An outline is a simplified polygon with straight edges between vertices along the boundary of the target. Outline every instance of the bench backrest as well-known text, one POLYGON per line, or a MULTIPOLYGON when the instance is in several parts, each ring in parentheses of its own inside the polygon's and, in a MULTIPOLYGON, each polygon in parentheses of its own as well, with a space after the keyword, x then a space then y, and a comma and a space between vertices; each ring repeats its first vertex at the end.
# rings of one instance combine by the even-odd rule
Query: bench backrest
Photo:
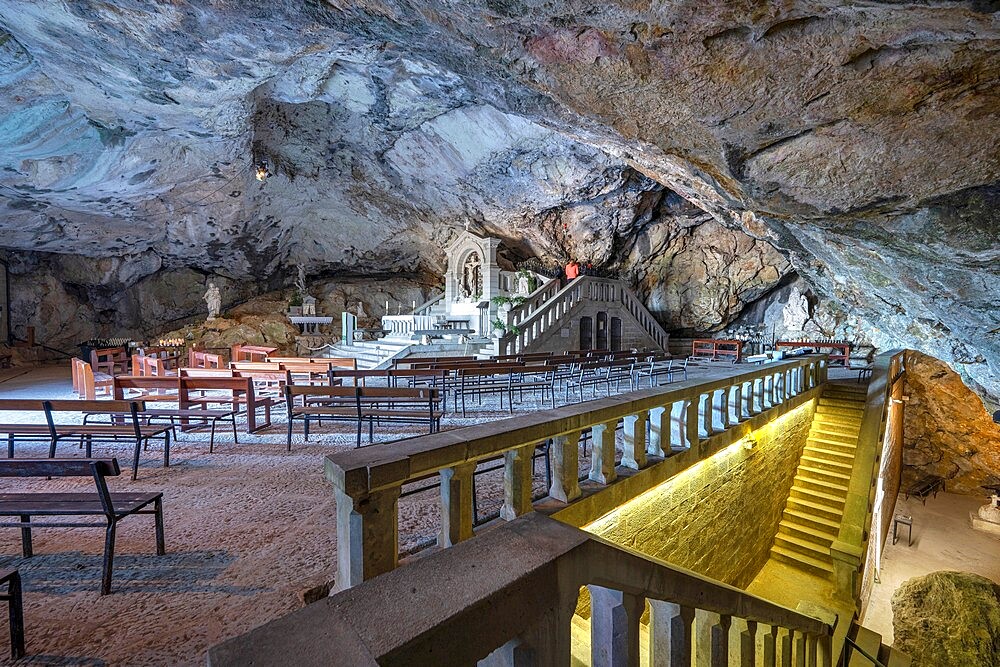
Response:
POLYGON ((44 411, 45 399, 0 399, 0 412, 5 411, 26 411, 24 412, 35 411, 40 412, 44 411))
POLYGON ((361 387, 359 393, 361 400, 374 401, 389 401, 394 403, 417 402, 425 403, 429 401, 435 401, 439 399, 439 390, 431 388, 402 388, 380 387, 361 387))
POLYGON ((254 384, 251 377, 207 377, 181 376, 179 380, 179 386, 182 394, 195 390, 213 390, 237 392, 245 392, 252 396, 254 384))
POLYGON ((142 391, 151 390, 158 390, 177 391, 179 387, 179 378, 176 376, 116 376, 113 381, 113 394, 115 399, 120 400, 124 400, 124 396, 125 390, 138 390, 142 391))
POLYGON ((202 378, 213 377, 219 377, 224 378, 237 376, 231 369, 187 368, 183 368, 178 370, 181 377, 198 377, 202 378))
POLYGON ((229 363, 229 368, 233 370, 267 370, 276 371, 281 370, 281 364, 274 362, 265 362, 257 361, 253 362, 241 361, 234 361, 229 363))
POLYGON ((93 476, 97 473, 101 476, 119 476, 121 472, 117 459, 44 458, 40 459, 25 459, 0 459, 0 477, 54 477, 93 476))
POLYGON ((144 401, 122 400, 100 400, 62 399, 60 400, 47 400, 42 402, 47 404, 52 412, 81 412, 118 414, 131 412, 133 405, 138 412, 145 410, 144 401))
POLYGON ((194 350, 190 350, 188 357, 188 366, 192 368, 200 368, 213 369, 223 368, 225 364, 221 355, 194 350))
POLYGON ((290 363, 294 364, 301 363, 310 363, 321 364, 338 368, 353 369, 357 369, 357 360, 353 358, 336 358, 314 357, 279 357, 269 356, 268 361, 280 363, 290 363))

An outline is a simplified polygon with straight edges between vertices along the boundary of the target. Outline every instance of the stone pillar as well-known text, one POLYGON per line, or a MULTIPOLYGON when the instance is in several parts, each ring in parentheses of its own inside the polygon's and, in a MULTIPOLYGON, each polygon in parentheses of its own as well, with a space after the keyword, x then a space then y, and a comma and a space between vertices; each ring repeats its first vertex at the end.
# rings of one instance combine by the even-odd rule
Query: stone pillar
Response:
POLYGON ((667 406, 654 408, 649 411, 649 438, 646 451, 650 456, 666 457, 671 447, 669 426, 670 414, 667 406))
POLYGON ((817 667, 818 663, 817 662, 818 652, 817 637, 814 635, 807 635, 805 638, 805 661, 806 667, 817 667))
POLYGON ((472 514, 473 506, 473 474, 476 466, 476 462, 468 462, 439 471, 440 485, 441 528, 438 538, 438 547, 449 547, 473 536, 474 518, 472 514))
POLYGON ((741 421, 749 418, 753 416, 753 391, 754 383, 751 381, 742 384, 741 389, 741 398, 740 405, 741 421))
POLYGON ((591 599, 591 664, 595 667, 639 667, 639 641, 640 621, 644 608, 644 598, 596 585, 588 585, 591 599))
POLYGON ((764 376, 763 381, 762 408, 765 410, 774 406, 774 377, 772 373, 771 375, 764 376))
POLYGON ((504 503, 500 511, 501 518, 510 521, 517 517, 532 511, 532 501, 533 457, 536 445, 532 444, 523 446, 504 452, 504 503))
POLYGON ((649 643, 650 647, 650 667, 690 667, 691 663, 693 642, 692 634, 695 609, 688 607, 683 607, 673 603, 650 599, 649 643))
POLYGON ((636 414, 627 416, 623 418, 624 434, 624 441, 622 465, 637 470, 644 468, 647 464, 646 451, 646 428, 648 416, 647 412, 643 411, 636 414))
POLYGON ((779 661, 780 667, 792 667, 792 630, 784 630, 780 639, 780 652, 779 661))
POLYGON ((371 493, 366 497, 356 500, 335 486, 335 495, 337 510, 337 547, 338 569, 335 584, 337 590, 343 590, 396 568, 398 562, 398 501, 401 488, 395 487, 371 493))
POLYGON ((753 380, 752 401, 752 410, 754 415, 759 414, 765 409, 764 397, 765 389, 765 378, 758 378, 753 380))
POLYGON ((777 655, 778 637, 779 627, 771 625, 763 636, 762 649, 762 667, 777 667, 777 655))
POLYGON ((591 470, 588 477, 592 481, 607 485, 616 479, 615 460, 615 437, 617 421, 612 421, 591 426, 592 442, 591 470))
POLYGON ((801 631, 795 631, 792 633, 793 655, 794 663, 795 667, 806 667, 805 658, 805 637, 801 631))
POLYGON ((712 396, 711 392, 704 394, 700 394, 698 398, 698 437, 696 441, 710 437, 712 434, 712 429, 711 425, 712 419, 712 404, 711 402, 712 396))
POLYGON ((578 477, 579 473, 579 457, 578 444, 580 436, 579 430, 568 434, 554 437, 550 451, 552 458, 552 480, 549 494, 552 498, 564 502, 569 502, 578 498, 581 494, 578 477))

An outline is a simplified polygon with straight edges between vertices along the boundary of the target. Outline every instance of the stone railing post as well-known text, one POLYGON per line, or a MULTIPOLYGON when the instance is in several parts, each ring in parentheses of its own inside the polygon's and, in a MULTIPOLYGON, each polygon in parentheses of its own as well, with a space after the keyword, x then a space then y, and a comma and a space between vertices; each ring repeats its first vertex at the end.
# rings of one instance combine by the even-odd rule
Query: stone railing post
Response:
POLYGON ((699 443, 700 433, 699 419, 700 411, 699 401, 698 396, 690 399, 685 399, 684 404, 684 435, 687 448, 692 449, 697 447, 699 443))
POLYGON ((439 471, 440 485, 441 528, 438 538, 438 547, 449 547, 473 536, 474 518, 472 514, 473 506, 473 474, 476 467, 476 462, 468 462, 439 471))
POLYGON ((739 656, 739 661, 740 667, 755 667, 756 661, 756 647, 757 621, 746 620, 746 630, 740 633, 739 656))
POLYGON ((859 573, 864 554, 860 546, 842 541, 838 539, 833 541, 830 551, 834 570, 833 574, 836 594, 845 600, 857 600, 860 593, 859 582, 859 573))
POLYGON ((623 420, 624 434, 624 441, 622 461, 623 466, 638 470, 647 466, 646 443, 646 430, 648 415, 644 410, 636 414, 625 416, 623 420))
POLYGON ((695 614, 694 608, 681 606, 668 602, 650 599, 649 643, 650 649, 650 667, 690 667, 691 663, 693 642, 692 633, 695 614))
POLYGON ((728 398, 726 389, 717 389, 711 392, 711 407, 710 432, 714 434, 724 431, 727 427, 728 409, 728 398))
POLYGON ((698 437, 695 442, 701 439, 706 439, 711 436, 713 432, 712 425, 712 392, 699 394, 697 401, 698 405, 698 437))
POLYGON ((359 584, 378 575, 395 569, 398 563, 398 501, 401 488, 395 487, 371 493, 356 500, 335 485, 335 495, 337 510, 337 551, 338 567, 336 579, 336 590, 342 590, 359 584))
POLYGON ((579 484, 579 454, 578 445, 580 437, 579 430, 568 434, 554 437, 551 449, 552 463, 552 480, 549 494, 553 499, 568 503, 581 495, 579 484))
POLYGON ((720 615, 717 623, 712 626, 711 633, 711 667, 728 667, 729 663, 729 643, 730 629, 732 618, 730 615, 720 615))
POLYGON ((766 633, 762 636, 762 648, 761 653, 762 663, 762 667, 776 667, 777 651, 778 642, 777 642, 779 630, 778 626, 770 625, 766 633))
POLYGON ((640 661, 639 645, 640 619, 644 610, 645 601, 642 597, 595 585, 588 585, 591 599, 591 664, 595 667, 638 667, 640 661))
POLYGON ((533 457, 536 444, 526 445, 504 452, 504 503, 500 511, 501 518, 508 521, 532 511, 532 497, 533 457))
POLYGON ((741 422, 743 418, 742 409, 743 404, 742 397, 743 386, 740 382, 728 388, 727 403, 728 408, 727 417, 727 426, 735 425, 741 422))
POLYGON ((615 436, 617 421, 594 424, 591 428, 592 444, 591 468, 588 478, 592 481, 607 485, 616 479, 615 462, 615 436))

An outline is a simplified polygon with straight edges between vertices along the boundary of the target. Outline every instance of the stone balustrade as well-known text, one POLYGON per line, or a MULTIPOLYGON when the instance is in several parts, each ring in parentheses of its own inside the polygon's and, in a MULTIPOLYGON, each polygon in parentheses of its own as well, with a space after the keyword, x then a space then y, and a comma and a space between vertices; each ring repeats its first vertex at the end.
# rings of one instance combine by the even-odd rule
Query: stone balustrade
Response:
POLYGON ((326 458, 326 474, 334 489, 337 507, 338 589, 353 586, 396 568, 398 561, 398 502, 403 484, 439 474, 441 518, 438 545, 448 547, 473 536, 473 475, 478 462, 504 458, 504 499, 500 517, 509 521, 532 511, 532 454, 540 444, 548 443, 552 468, 551 499, 569 504, 581 496, 579 443, 582 433, 589 429, 592 440, 591 466, 585 477, 597 485, 611 485, 616 480, 615 435, 619 423, 623 423, 624 451, 620 465, 636 470, 645 469, 669 454, 688 455, 691 465, 748 433, 751 423, 761 425, 772 417, 769 411, 786 407, 807 392, 815 394, 826 380, 827 356, 808 355, 709 381, 689 381, 522 415, 507 419, 334 454, 326 458))
POLYGON ((573 665, 573 634, 586 632, 573 618, 581 588, 587 586, 591 602, 589 625, 590 664, 597 666, 688 665, 800 665, 804 667, 831 667, 836 656, 832 642, 835 614, 821 619, 781 606, 738 589, 617 546, 535 512, 473 539, 310 605, 211 649, 207 663, 212 667, 258 664, 283 664, 294 654, 297 665, 409 666, 478 665, 482 666, 573 665), (649 602, 647 656, 640 656, 641 618, 649 602))
POLYGON ((381 321, 383 329, 389 332, 388 336, 401 337, 409 337, 417 330, 426 330, 433 329, 437 318, 432 316, 416 315, 398 315, 396 316, 383 316, 381 321))

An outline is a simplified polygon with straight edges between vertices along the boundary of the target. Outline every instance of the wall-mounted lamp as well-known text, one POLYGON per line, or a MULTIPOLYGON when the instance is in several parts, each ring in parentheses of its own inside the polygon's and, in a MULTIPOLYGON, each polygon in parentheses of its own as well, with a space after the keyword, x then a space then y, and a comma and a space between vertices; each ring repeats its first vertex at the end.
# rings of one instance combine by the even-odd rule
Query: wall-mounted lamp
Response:
POLYGON ((270 174, 267 165, 265 161, 260 161, 256 167, 256 180, 263 182, 270 174))

